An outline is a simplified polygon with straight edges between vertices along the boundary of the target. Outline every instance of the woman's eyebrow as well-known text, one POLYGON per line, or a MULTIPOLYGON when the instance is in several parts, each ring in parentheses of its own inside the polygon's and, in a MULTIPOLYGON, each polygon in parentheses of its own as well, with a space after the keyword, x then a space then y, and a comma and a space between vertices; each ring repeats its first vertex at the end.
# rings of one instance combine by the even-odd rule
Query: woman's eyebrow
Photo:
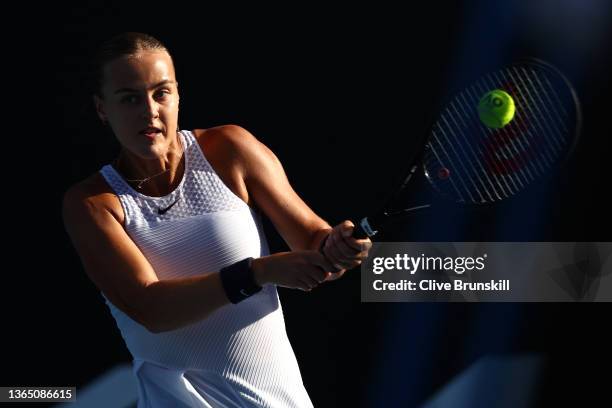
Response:
MULTIPOLYGON (((173 80, 170 80, 166 79, 148 88, 150 89, 154 89, 164 85, 170 84, 174 84, 177 83, 173 80)), ((138 92, 138 90, 124 87, 119 89, 114 92, 114 94, 124 93, 131 92, 138 92)))

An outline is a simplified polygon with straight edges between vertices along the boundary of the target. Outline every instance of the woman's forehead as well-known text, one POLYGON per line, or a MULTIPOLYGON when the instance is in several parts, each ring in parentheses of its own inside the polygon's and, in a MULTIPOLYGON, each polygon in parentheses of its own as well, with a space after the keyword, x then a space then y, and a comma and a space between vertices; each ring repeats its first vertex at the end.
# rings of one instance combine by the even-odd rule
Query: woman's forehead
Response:
POLYGON ((129 88, 138 89, 143 88, 147 89, 153 85, 166 81, 170 81, 175 82, 175 73, 171 58, 166 52, 158 52, 142 52, 133 56, 122 57, 109 62, 104 66, 104 87, 111 91, 118 88, 129 88))

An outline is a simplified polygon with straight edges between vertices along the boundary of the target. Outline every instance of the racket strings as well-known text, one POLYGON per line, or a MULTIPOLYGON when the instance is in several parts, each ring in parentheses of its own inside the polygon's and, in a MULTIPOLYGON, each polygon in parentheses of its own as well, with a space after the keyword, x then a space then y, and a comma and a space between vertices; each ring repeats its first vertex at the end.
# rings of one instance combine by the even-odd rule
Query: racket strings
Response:
POLYGON ((572 145, 578 109, 574 94, 565 80, 554 71, 535 64, 514 66, 486 75, 456 95, 442 111, 432 130, 424 161, 426 176, 438 191, 458 202, 486 203, 500 200, 512 196, 552 170, 568 152, 572 145), (504 89, 514 99, 516 110, 513 120, 507 125, 498 129, 487 128, 480 120, 476 108, 482 95, 493 89, 504 89))

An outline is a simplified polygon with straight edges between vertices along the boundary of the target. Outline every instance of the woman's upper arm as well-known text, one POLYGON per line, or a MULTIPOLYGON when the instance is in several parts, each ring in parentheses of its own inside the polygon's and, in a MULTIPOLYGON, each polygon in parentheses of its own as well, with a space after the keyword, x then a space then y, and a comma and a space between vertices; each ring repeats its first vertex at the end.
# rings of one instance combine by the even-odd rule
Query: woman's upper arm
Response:
POLYGON ((225 134, 223 139, 229 142, 230 148, 234 150, 238 157, 240 170, 250 196, 271 221, 292 250, 305 249, 313 249, 313 243, 320 241, 322 237, 321 232, 331 229, 328 223, 315 214, 309 207, 298 195, 291 186, 281 163, 275 154, 267 147, 256 139, 251 133, 240 127, 231 125, 222 127, 225 134))
POLYGON ((145 294, 146 286, 158 280, 153 268, 111 212, 103 195, 91 196, 78 187, 73 187, 64 194, 62 213, 65 227, 89 277, 112 303, 135 320, 148 327, 146 318, 147 302, 145 294))

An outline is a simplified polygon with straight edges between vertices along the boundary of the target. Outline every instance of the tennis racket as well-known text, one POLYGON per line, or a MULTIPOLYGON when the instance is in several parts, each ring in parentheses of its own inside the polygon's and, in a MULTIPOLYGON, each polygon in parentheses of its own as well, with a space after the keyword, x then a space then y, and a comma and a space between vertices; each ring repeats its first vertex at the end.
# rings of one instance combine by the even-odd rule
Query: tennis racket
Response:
MULTIPOLYGON (((431 206, 429 203, 408 207, 397 208, 394 204, 398 197, 414 183, 417 176, 425 177, 434 194, 456 204, 479 206, 499 202, 515 195, 552 172, 566 160, 573 150, 580 136, 582 116, 580 104, 576 93, 569 81, 557 68, 541 60, 527 59, 482 76, 450 98, 440 111, 400 184, 385 201, 382 208, 356 222, 353 234, 354 238, 372 237, 387 225, 431 206), (481 121, 477 107, 485 95, 491 90, 502 90, 512 97, 515 107, 514 117, 508 124, 500 128, 490 128, 481 121)), ((503 102, 489 96, 487 102, 496 105, 503 102)))

